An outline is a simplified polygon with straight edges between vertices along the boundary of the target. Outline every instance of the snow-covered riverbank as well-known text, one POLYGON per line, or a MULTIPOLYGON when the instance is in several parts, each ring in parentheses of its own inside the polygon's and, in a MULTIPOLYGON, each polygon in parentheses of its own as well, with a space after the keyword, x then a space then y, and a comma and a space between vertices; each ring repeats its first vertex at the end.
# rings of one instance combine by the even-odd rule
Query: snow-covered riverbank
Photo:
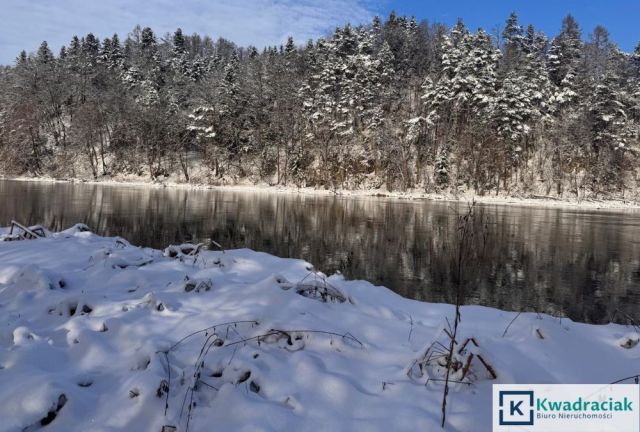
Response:
POLYGON ((333 190, 290 186, 245 183, 237 184, 215 185, 169 181, 152 181, 138 180, 127 177, 118 179, 106 178, 97 180, 71 179, 66 180, 47 177, 14 177, 0 176, 0 179, 17 181, 51 183, 64 183, 98 185, 186 189, 191 190, 220 190, 296 194, 302 194, 328 196, 381 198, 409 200, 427 200, 457 202, 469 202, 474 201, 485 204, 548 207, 591 210, 640 210, 640 203, 637 199, 619 200, 610 199, 596 200, 585 200, 579 201, 574 198, 559 198, 551 196, 513 196, 502 194, 477 195, 472 192, 456 195, 445 193, 426 193, 420 190, 400 191, 388 191, 384 189, 360 189, 356 190, 342 189, 333 190))
MULTIPOLYGON (((439 430, 443 368, 438 365, 446 340, 447 319, 452 322, 454 310, 451 305, 423 303, 402 298, 388 289, 360 281, 345 281, 340 275, 324 276, 304 261, 280 258, 246 249, 224 251, 191 251, 187 248, 162 251, 134 247, 123 239, 98 237, 78 226, 42 239, 0 243, 0 431, 36 431, 46 422, 46 431, 161 431, 164 425, 192 431, 394 431, 439 430)), ((446 431, 489 431, 491 427, 491 385, 495 383, 607 383, 639 373, 640 347, 635 328, 619 325, 593 326, 533 313, 519 314, 475 306, 463 307, 459 338, 457 360, 464 364, 473 352, 469 369, 458 369, 448 403, 446 431)))

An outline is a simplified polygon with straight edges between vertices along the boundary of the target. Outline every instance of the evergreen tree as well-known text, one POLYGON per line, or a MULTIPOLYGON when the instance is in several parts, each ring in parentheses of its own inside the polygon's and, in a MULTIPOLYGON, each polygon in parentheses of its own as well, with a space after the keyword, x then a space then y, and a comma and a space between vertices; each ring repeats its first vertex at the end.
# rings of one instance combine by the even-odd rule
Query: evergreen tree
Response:
POLYGON ((0 164, 17 173, 28 171, 55 176, 96 176, 116 172, 152 177, 179 175, 192 181, 191 164, 202 166, 195 181, 230 182, 245 180, 334 188, 418 188, 454 192, 551 194, 578 197, 622 196, 638 189, 637 160, 640 129, 640 44, 631 54, 619 50, 603 27, 595 27, 585 44, 578 24, 570 15, 564 19, 561 32, 551 40, 531 26, 522 28, 515 13, 510 15, 497 41, 481 30, 471 33, 460 19, 451 29, 393 13, 385 20, 376 17, 370 26, 341 26, 328 37, 297 46, 292 37, 280 46, 240 48, 228 40, 197 35, 185 36, 179 28, 166 38, 158 38, 150 28, 136 27, 122 43, 116 34, 100 42, 93 34, 73 38, 56 58, 45 42, 34 53, 22 52, 0 75, 2 125, 0 133, 0 164))
POLYGON ((173 39, 173 55, 178 57, 186 53, 185 40, 181 28, 179 28, 174 32, 173 39))
POLYGON ((518 20, 517 14, 514 12, 512 12, 507 20, 505 27, 502 33, 503 43, 506 50, 511 49, 519 50, 522 42, 523 34, 523 28, 519 25, 518 20))
POLYGON ((90 32, 83 40, 82 45, 82 52, 85 56, 85 60, 87 63, 86 67, 94 67, 98 60, 100 49, 100 43, 98 39, 90 32))
POLYGON ((37 52, 36 60, 39 65, 52 65, 55 59, 46 41, 43 41, 40 46, 37 52))
POLYGON ((116 69, 122 69, 124 66, 124 54, 121 47, 118 35, 114 34, 111 39, 111 43, 110 50, 108 55, 107 64, 108 68, 113 70, 116 69))
POLYGON ((16 62, 17 66, 25 66, 28 60, 27 52, 24 50, 22 50, 20 54, 16 59, 16 62))
POLYGON ((592 118, 593 148, 593 153, 595 169, 592 173, 592 187, 599 188, 610 186, 621 187, 621 176, 625 161, 625 154, 629 149, 628 139, 631 135, 624 104, 622 100, 623 96, 618 78, 613 71, 606 73, 602 80, 596 84, 590 106, 589 112, 592 118))
POLYGON ((582 49, 581 32, 575 19, 569 14, 563 21, 561 33, 552 41, 548 56, 548 62, 549 74, 552 82, 557 88, 554 98, 554 102, 560 106, 568 104, 577 96, 579 63, 582 56, 582 49))

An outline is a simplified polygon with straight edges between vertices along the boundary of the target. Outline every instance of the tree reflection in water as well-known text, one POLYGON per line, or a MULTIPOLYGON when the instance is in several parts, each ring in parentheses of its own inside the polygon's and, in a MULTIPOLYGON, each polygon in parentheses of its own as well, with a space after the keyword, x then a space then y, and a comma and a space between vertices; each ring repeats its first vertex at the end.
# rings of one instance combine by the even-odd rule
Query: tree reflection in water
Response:
MULTIPOLYGON (((159 248, 178 242, 214 239, 228 248, 246 247, 285 257, 303 258, 327 274, 340 270, 347 278, 368 280, 375 284, 384 285, 406 297, 433 302, 453 302, 446 252, 455 225, 457 210, 464 211, 464 204, 437 202, 232 191, 208 191, 116 186, 80 185, 0 181, 0 224, 6 226, 12 218, 31 224, 40 223, 53 230, 63 229, 77 222, 84 222, 98 234, 123 237, 135 244, 159 248)), ((548 208, 484 205, 485 213, 489 221, 489 243, 482 261, 473 263, 481 276, 466 302, 512 310, 536 310, 588 322, 608 322, 615 313, 615 321, 624 321, 623 313, 637 318, 640 299, 640 218, 638 212, 588 211, 548 208)))

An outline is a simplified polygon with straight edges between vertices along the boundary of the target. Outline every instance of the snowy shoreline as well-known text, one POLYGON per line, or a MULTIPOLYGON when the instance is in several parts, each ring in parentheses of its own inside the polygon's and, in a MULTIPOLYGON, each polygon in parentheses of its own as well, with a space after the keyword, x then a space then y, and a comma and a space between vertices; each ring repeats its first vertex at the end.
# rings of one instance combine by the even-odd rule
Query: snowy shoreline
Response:
MULTIPOLYGON (((189 430, 260 431, 304 430, 327 431, 392 431, 439 430, 443 369, 436 360, 426 360, 426 354, 437 352, 437 344, 446 342, 447 319, 451 321, 455 310, 452 305, 425 303, 408 299, 364 281, 347 281, 340 275, 325 276, 303 260, 285 259, 247 249, 212 251, 183 246, 162 251, 132 246, 124 239, 96 236, 80 225, 36 240, 0 242, 0 431, 38 430, 43 419, 50 418, 49 431, 149 430, 189 430)), ((460 362, 475 354, 468 373, 458 370, 449 396, 446 431, 489 431, 492 423, 491 386, 495 383, 608 383, 639 373, 640 337, 632 326, 582 324, 545 315, 510 312, 479 306, 464 306, 459 332, 460 341, 472 340, 456 356, 460 362), (481 356, 496 374, 496 380, 477 358, 481 356)))
POLYGON ((479 203, 493 205, 504 205, 591 210, 640 210, 640 202, 634 201, 610 200, 585 200, 581 201, 551 197, 541 197, 537 198, 502 195, 475 195, 471 193, 458 195, 427 193, 416 190, 404 192, 394 191, 390 192, 379 189, 346 189, 330 190, 305 187, 273 186, 266 184, 241 183, 224 185, 216 185, 193 183, 185 183, 170 181, 158 182, 123 179, 107 179, 99 180, 75 179, 59 179, 50 177, 4 176, 0 175, 0 180, 4 180, 43 183, 54 183, 134 187, 168 188, 190 190, 211 190, 260 192, 282 194, 304 194, 308 195, 382 199, 415 200, 454 202, 466 203, 474 200, 479 203))

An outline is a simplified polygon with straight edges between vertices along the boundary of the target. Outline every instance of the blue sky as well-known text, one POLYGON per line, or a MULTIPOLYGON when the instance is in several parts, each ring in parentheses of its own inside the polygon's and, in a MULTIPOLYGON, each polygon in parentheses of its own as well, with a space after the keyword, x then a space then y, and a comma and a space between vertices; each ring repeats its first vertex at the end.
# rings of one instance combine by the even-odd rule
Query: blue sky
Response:
POLYGON ((556 35, 560 29, 562 18, 568 14, 572 14, 578 22, 583 32, 583 37, 586 39, 596 25, 603 25, 610 33, 611 39, 626 51, 632 51, 640 39, 640 0, 475 0, 425 1, 396 0, 387 2, 386 8, 393 8, 400 14, 405 14, 453 25, 460 16, 472 30, 482 27, 489 31, 498 26, 502 26, 510 13, 514 11, 518 14, 521 24, 526 25, 530 23, 548 35, 556 35))
POLYGON ((419 19, 442 22, 451 25, 461 16, 472 30, 481 26, 490 31, 503 23, 512 9, 519 13, 522 24, 532 23, 550 36, 558 32, 562 16, 572 12, 580 24, 586 37, 596 24, 601 24, 608 28, 613 40, 629 52, 640 39, 640 0, 420 0, 147 0, 143 1, 127 0, 0 0, 0 64, 10 64, 22 49, 34 51, 42 40, 47 40, 56 53, 62 44, 66 44, 74 34, 82 35, 91 32, 102 38, 116 32, 123 37, 137 24, 151 27, 160 35, 180 27, 188 34, 195 32, 215 37, 222 36, 242 45, 252 44, 260 47, 280 43, 290 34, 301 43, 310 38, 315 38, 348 21, 355 23, 369 22, 374 15, 386 16, 394 8, 399 14, 414 15, 419 19))

